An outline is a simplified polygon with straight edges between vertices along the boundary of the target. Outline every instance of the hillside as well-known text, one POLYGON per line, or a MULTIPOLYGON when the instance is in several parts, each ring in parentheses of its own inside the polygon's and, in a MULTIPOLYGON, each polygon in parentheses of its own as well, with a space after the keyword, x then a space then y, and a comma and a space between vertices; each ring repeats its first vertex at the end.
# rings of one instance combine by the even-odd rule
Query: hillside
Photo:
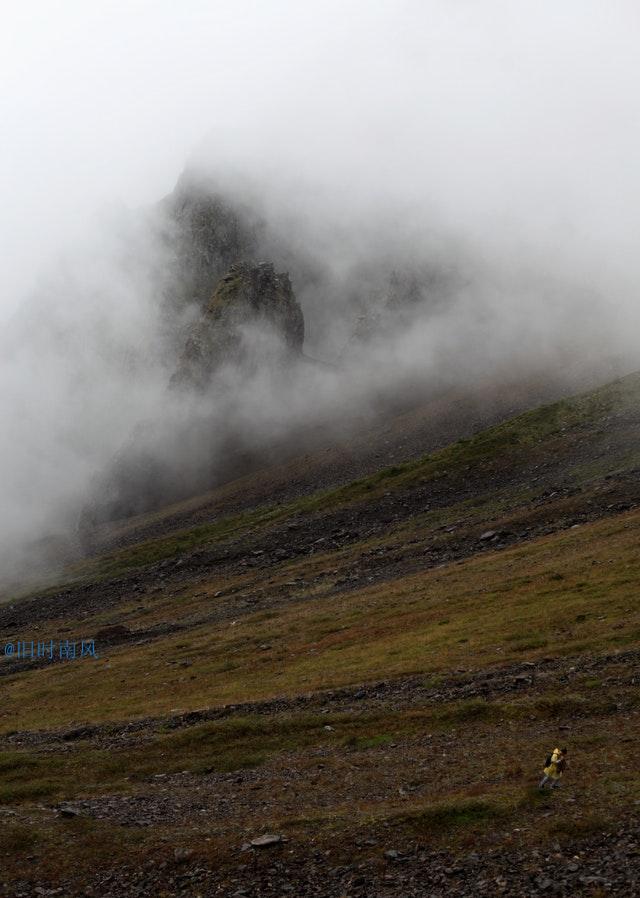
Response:
MULTIPOLYGON (((473 402, 458 395, 436 434, 409 411, 387 427, 399 460, 380 468, 381 437, 369 453, 357 445, 275 462, 195 499, 103 528, 91 556, 65 571, 59 582, 0 606, 2 645, 24 640, 94 640, 98 656, 66 661, 2 657, 0 723, 2 894, 264 896, 635 895, 640 887, 637 742, 639 735, 640 609, 637 597, 640 522, 640 373, 595 390, 537 408, 474 432, 473 402), (541 761, 561 741, 569 746, 570 767, 560 793, 537 793, 541 761), (265 833, 281 837, 269 846, 250 845, 265 833)), ((505 392, 478 417, 499 422, 508 408, 525 403, 505 392)))

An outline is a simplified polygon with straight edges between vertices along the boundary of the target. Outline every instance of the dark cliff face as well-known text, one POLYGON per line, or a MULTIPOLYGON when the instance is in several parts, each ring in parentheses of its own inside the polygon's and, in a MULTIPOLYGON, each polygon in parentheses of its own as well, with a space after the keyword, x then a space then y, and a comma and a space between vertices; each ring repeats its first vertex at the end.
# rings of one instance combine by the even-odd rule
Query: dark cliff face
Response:
MULTIPOLYGON (((392 337, 400 327, 407 327, 424 307, 434 308, 447 292, 450 276, 431 266, 399 265, 389 278, 387 257, 371 260, 371 272, 363 265, 342 279, 332 274, 330 264, 315 269, 306 242, 267 223, 238 196, 233 197, 191 172, 183 174, 173 192, 159 205, 162 252, 168 274, 157 294, 166 316, 166 363, 168 392, 162 416, 140 422, 106 470, 98 478, 85 520, 87 525, 144 511, 208 488, 239 471, 245 471, 268 452, 273 433, 268 426, 257 434, 241 403, 257 385, 257 396, 296 376, 296 362, 319 365, 302 356, 306 330, 316 340, 323 316, 332 318, 332 332, 344 348, 340 363, 348 363, 372 343, 392 337), (345 340, 351 308, 365 309, 350 340, 345 340), (285 268, 292 271, 296 289, 311 317, 306 319, 285 268), (314 318, 313 307, 323 312, 314 318)), ((326 340, 317 354, 322 359, 326 340)), ((291 419, 292 432, 299 425, 291 419)))
POLYGON ((263 226, 249 209, 226 198, 209 184, 205 184, 186 172, 179 180, 173 192, 163 201, 162 206, 167 224, 166 242, 168 251, 173 260, 171 282, 168 291, 173 304, 178 307, 194 303, 204 309, 211 298, 212 289, 233 263, 252 260, 256 257, 259 238, 263 226))
MULTIPOLYGON (((208 488, 219 480, 248 470, 260 455, 261 449, 248 448, 246 435, 233 416, 216 417, 215 410, 234 406, 233 385, 246 377, 268 378, 270 373, 281 371, 301 356, 304 337, 304 318, 287 273, 278 273, 272 263, 241 261, 233 264, 219 281, 208 284, 208 299, 200 316, 180 343, 175 372, 169 384, 171 389, 183 391, 188 404, 199 397, 205 401, 190 417, 175 414, 175 392, 170 406, 174 411, 166 420, 141 422, 96 485, 93 500, 82 514, 80 529, 88 534, 96 524, 148 510, 208 488), (216 375, 225 366, 240 379, 230 382, 216 375)), ((211 271, 218 264, 220 244, 211 248, 211 271)), ((199 273, 204 285, 206 265, 203 261, 199 273)), ((214 230, 214 222, 210 220, 207 228, 214 230)), ((209 205, 207 215, 213 215, 213 207, 209 205)))
MULTIPOLYGON (((225 363, 254 366, 258 361, 247 337, 247 328, 254 328, 270 337, 270 361, 283 361, 301 353, 304 337, 304 320, 302 311, 295 297, 288 274, 276 272, 273 264, 265 261, 256 265, 246 262, 233 264, 217 285, 201 319, 193 327, 188 337, 172 382, 173 386, 206 388, 213 374, 225 363)), ((262 354, 260 361, 264 363, 268 360, 262 354)))

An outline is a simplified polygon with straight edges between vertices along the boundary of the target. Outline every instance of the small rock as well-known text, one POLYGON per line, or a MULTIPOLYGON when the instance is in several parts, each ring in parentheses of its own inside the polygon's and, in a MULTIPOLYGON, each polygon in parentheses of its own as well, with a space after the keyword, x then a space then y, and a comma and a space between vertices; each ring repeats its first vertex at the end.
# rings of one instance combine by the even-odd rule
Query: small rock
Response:
POLYGON ((255 838, 250 841, 250 846, 257 848, 261 848, 270 847, 282 843, 287 840, 283 836, 276 834, 267 834, 255 838))
POLYGON ((484 541, 489 540, 497 536, 497 532, 493 530, 488 530, 481 534, 479 538, 480 541, 484 541))
POLYGON ((60 816, 67 818, 76 818, 82 815, 78 809, 71 807, 65 806, 58 808, 60 816))

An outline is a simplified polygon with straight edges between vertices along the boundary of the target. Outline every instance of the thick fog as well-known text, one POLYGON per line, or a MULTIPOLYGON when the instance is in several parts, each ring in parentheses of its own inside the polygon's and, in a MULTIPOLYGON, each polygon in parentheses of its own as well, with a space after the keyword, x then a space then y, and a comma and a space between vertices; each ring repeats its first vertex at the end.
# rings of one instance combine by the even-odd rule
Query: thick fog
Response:
POLYGON ((77 527, 110 467, 133 444, 139 468, 171 464, 177 495, 213 482, 239 434, 252 447, 316 426, 358 420, 402 390, 472 383, 480 376, 515 380, 545 370, 570 385, 639 368, 637 236, 640 232, 640 65, 637 54, 638 6, 631 2, 499 2, 350 0, 243 2, 26 2, 6 8, 0 40, 3 139, 0 144, 2 268, 0 298, 0 560, 5 581, 45 560, 75 558, 77 527), (175 223, 162 203, 186 168, 190 181, 240 207, 256 231, 255 253, 289 272, 305 317, 305 359, 286 371, 269 365, 274 336, 246 329, 255 362, 248 369, 228 366, 208 393, 186 396, 168 388, 185 335, 200 312, 193 302, 176 303, 175 223), (414 298, 400 312, 387 304, 395 282, 414 298), (374 334, 357 339, 363 322, 374 334))

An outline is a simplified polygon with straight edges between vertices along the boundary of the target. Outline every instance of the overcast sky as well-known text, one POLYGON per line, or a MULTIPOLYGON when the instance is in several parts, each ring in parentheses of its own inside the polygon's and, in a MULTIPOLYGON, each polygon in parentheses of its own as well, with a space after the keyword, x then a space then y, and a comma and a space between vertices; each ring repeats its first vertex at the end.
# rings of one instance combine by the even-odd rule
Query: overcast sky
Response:
POLYGON ((640 152, 640 87, 638 53, 640 6, 623 0, 501 0, 258 0, 125 0, 47 0, 4 3, 0 43, 2 140, 0 146, 2 268, 0 314, 14 308, 36 273, 60 247, 68 247, 105 208, 122 203, 135 207, 168 193, 189 156, 204 145, 213 164, 232 161, 239 169, 316 182, 319 193, 330 192, 348 211, 376 195, 417 202, 451 222, 500 240, 536 241, 550 253, 588 264, 594 259, 626 277, 636 277, 637 194, 640 152))

